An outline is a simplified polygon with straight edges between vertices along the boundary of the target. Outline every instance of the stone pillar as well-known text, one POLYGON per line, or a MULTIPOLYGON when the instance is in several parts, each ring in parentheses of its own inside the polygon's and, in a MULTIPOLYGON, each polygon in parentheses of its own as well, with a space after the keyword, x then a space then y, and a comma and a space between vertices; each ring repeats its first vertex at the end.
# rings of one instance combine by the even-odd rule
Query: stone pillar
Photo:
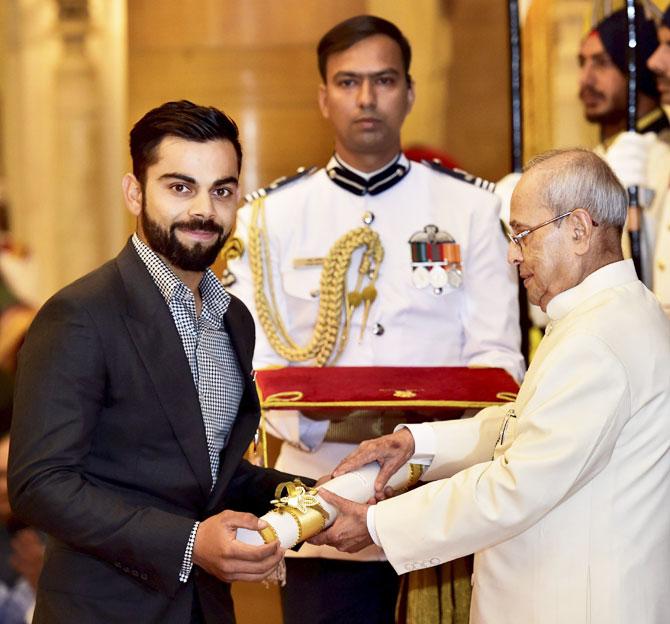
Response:
POLYGON ((114 0, 6 0, 4 11, 4 122, 2 139, 12 234, 30 250, 35 276, 36 299, 43 300, 56 290, 114 255, 120 247, 128 229, 120 198, 120 181, 125 165, 125 80, 126 46, 125 3, 114 0))

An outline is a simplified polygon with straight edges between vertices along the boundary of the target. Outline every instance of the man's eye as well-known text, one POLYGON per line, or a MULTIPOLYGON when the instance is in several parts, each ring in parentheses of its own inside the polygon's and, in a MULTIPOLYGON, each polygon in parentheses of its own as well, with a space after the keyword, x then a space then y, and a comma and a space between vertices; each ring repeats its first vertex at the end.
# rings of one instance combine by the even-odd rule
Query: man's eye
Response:
POLYGON ((185 193, 189 191, 190 190, 188 186, 182 183, 178 183, 171 186, 172 189, 176 192, 182 194, 180 193, 185 193))
POLYGON ((390 86, 396 83, 393 77, 387 76, 382 76, 377 79, 377 84, 386 86, 390 86))
POLYGON ((223 187, 214 190, 214 195, 219 198, 223 198, 232 196, 232 192, 229 188, 223 187))
POLYGON ((346 88, 354 86, 357 82, 353 79, 342 79, 338 82, 338 86, 346 88))

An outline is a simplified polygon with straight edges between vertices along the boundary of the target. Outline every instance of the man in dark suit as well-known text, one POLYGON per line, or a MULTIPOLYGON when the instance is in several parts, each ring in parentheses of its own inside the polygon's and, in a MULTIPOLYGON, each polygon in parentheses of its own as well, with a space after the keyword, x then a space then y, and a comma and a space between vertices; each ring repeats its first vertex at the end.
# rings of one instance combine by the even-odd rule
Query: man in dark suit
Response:
POLYGON ((234 540, 237 527, 257 529, 265 525, 255 516, 266 512, 277 484, 293 477, 253 466, 241 458, 259 423, 259 406, 251 366, 255 338, 253 321, 245 306, 225 291, 209 268, 235 223, 241 155, 237 126, 222 112, 183 101, 164 104, 146 114, 130 132, 133 172, 123 178, 126 207, 138 218, 137 231, 117 258, 57 293, 38 313, 20 355, 9 466, 10 501, 18 517, 49 534, 46 559, 38 589, 35 622, 120 623, 234 622, 229 581, 263 579, 279 565, 283 552, 276 541, 256 548, 234 540))

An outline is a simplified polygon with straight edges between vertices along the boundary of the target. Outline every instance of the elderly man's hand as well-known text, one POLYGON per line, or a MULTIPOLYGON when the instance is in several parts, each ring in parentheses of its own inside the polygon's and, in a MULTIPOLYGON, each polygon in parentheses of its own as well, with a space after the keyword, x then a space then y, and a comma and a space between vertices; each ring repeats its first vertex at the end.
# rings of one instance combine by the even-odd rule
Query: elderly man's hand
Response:
POLYGON ((319 492, 320 497, 338 509, 338 516, 331 527, 308 540, 309 543, 316 545, 330 545, 341 551, 351 553, 356 552, 373 543, 367 528, 367 513, 368 505, 361 504, 350 501, 322 488, 319 492))
POLYGON ((333 478, 352 471, 374 461, 378 462, 380 466, 380 471, 375 481, 375 493, 378 501, 393 494, 385 487, 390 477, 412 457, 415 448, 414 439, 409 429, 403 428, 391 434, 379 438, 362 442, 358 448, 342 460, 333 472, 333 478))

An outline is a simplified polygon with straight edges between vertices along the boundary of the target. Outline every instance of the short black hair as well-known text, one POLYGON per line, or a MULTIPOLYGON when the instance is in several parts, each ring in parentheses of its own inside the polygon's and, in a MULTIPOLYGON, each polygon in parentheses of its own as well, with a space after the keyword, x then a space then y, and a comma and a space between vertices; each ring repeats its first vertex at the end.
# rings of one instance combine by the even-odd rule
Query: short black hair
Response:
POLYGON ((240 144, 238 127, 233 120, 217 108, 200 106, 186 100, 165 103, 149 111, 135 124, 130 133, 130 150, 132 161, 133 173, 142 186, 146 183, 146 169, 156 162, 156 148, 165 137, 172 136, 198 142, 204 142, 221 139, 230 141, 236 151, 239 172, 242 162, 242 149, 240 144))
POLYGON ((360 15, 348 19, 336 25, 322 37, 317 47, 318 69, 325 84, 326 80, 326 68, 329 55, 346 50, 362 40, 375 35, 383 35, 387 36, 397 43, 401 52, 407 83, 411 86, 411 77, 409 72, 411 60, 411 47, 408 41, 401 31, 393 23, 380 17, 369 15, 360 15))

